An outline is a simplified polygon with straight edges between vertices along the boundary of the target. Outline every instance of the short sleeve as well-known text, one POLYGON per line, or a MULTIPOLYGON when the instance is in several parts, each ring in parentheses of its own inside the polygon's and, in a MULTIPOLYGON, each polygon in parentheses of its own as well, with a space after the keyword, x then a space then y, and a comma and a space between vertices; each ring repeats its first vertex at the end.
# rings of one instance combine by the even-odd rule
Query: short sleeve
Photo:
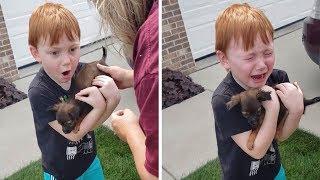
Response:
POLYGON ((246 118, 243 117, 241 113, 240 105, 235 106, 230 110, 227 109, 226 104, 229 100, 230 98, 224 97, 220 95, 218 96, 213 97, 212 102, 212 107, 214 115, 215 123, 217 127, 218 128, 219 128, 222 134, 223 138, 227 138, 240 133, 251 130, 251 128, 246 118))
POLYGON ((55 103, 55 101, 49 98, 48 94, 47 94, 43 91, 40 90, 40 88, 34 87, 29 89, 28 94, 29 99, 32 110, 35 123, 38 127, 42 129, 44 127, 50 122, 54 120, 55 120, 55 114, 51 109, 55 103))

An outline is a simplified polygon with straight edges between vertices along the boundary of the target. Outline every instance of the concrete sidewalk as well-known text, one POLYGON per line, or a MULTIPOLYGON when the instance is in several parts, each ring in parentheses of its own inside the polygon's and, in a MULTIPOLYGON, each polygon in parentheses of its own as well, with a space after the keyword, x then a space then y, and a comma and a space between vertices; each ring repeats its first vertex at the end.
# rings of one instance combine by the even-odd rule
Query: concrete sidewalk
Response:
MULTIPOLYGON (((0 110, 0 143, 1 141, 0 150, 0 179, 3 179, 33 161, 40 159, 40 151, 37 144, 33 119, 32 113, 29 101, 30 100, 26 99, 24 100, 0 110)), ((137 106, 133 88, 123 90, 121 91, 121 99, 120 103, 116 109, 120 109, 129 108, 138 114, 139 111, 137 106)), ((35 75, 33 73, 37 72, 40 66, 36 65, 25 69, 21 72, 27 76, 14 82, 14 83, 19 90, 27 93, 28 87, 30 83, 35 75)), ((79 58, 81 62, 88 62, 101 59, 102 54, 102 50, 96 48, 97 44, 93 44, 80 50, 87 52, 79 58)), ((123 58, 117 54, 116 50, 112 50, 112 48, 108 48, 107 58, 106 63, 109 65, 114 65, 129 69, 130 68, 123 58)), ((107 120, 104 125, 109 125, 109 120, 107 120)), ((115 48, 118 48, 115 43, 115 48)))
MULTIPOLYGON (((190 75, 195 82, 203 86, 206 90, 202 93, 180 103, 163 110, 162 140, 163 153, 162 157, 163 177, 164 180, 171 179, 180 179, 186 176, 210 160, 217 158, 217 150, 214 126, 214 120, 211 105, 211 101, 212 93, 225 76, 226 72, 219 64, 213 65, 217 58, 214 55, 205 61, 211 62, 209 67, 205 68, 190 75)), ((320 96, 320 70, 318 66, 312 62, 306 53, 301 41, 302 29, 298 28, 292 32, 275 39, 274 43, 275 47, 276 61, 275 68, 281 69, 286 71, 291 81, 297 81, 302 89, 306 97, 320 96)), ((300 128, 305 129, 320 137, 320 103, 307 108, 306 113, 302 118, 300 124, 300 128)))

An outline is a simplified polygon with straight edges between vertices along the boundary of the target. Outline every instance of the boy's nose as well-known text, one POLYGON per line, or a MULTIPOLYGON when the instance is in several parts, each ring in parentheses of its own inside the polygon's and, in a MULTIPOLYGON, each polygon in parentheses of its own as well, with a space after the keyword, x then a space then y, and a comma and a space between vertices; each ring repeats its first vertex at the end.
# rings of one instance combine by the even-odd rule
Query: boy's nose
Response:
POLYGON ((262 70, 266 68, 267 66, 263 58, 262 58, 258 60, 256 67, 258 70, 262 70))
POLYGON ((63 65, 66 66, 71 64, 72 60, 72 58, 68 55, 67 54, 62 57, 63 59, 63 65))

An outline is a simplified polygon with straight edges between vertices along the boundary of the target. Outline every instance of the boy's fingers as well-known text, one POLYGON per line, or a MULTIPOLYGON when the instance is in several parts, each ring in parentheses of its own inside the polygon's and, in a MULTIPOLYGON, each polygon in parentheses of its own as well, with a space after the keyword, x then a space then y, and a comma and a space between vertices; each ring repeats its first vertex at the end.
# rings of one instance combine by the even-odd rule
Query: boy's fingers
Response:
POLYGON ((282 91, 278 90, 276 90, 277 95, 279 96, 281 100, 284 98, 284 95, 282 91))
POLYGON ((302 93, 302 91, 300 87, 296 81, 293 83, 296 87, 297 87, 298 91, 302 93))
POLYGON ((104 83, 102 81, 98 80, 93 80, 92 85, 100 87, 102 87, 104 83))
POLYGON ((280 91, 284 92, 286 89, 284 85, 282 84, 277 84, 275 87, 279 89, 280 91))

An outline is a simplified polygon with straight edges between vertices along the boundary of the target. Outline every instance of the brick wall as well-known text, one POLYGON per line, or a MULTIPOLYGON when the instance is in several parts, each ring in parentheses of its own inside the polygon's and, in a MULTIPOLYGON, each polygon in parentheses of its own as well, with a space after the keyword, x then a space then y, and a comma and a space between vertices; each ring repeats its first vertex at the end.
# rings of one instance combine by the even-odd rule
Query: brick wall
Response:
POLYGON ((162 68, 169 68, 173 70, 178 70, 185 74, 189 74, 195 71, 195 62, 192 55, 184 24, 181 14, 180 8, 177 0, 162 0, 162 60, 162 68))
POLYGON ((7 80, 11 82, 19 78, 18 70, 17 69, 14 59, 13 53, 10 42, 6 26, 3 15, 2 9, 0 3, 0 77, 4 78, 7 80))

